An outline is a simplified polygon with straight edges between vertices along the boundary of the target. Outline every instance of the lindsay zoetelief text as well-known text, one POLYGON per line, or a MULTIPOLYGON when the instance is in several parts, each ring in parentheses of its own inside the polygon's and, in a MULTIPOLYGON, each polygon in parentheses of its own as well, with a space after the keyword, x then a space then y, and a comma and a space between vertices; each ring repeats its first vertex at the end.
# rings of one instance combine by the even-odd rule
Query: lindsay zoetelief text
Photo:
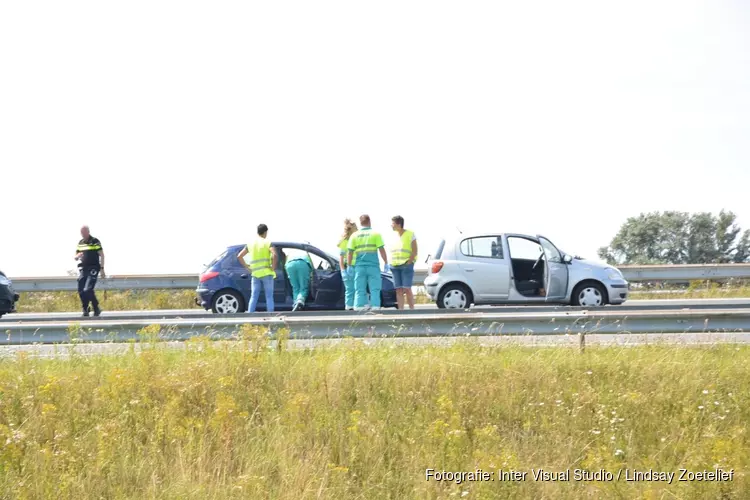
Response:
POLYGON ((656 471, 652 469, 619 469, 614 472, 601 469, 595 471, 582 469, 555 471, 550 471, 532 468, 530 473, 526 471, 508 470, 486 471, 479 469, 472 471, 438 471, 434 469, 426 469, 424 478, 428 481, 447 481, 459 484, 469 482, 496 481, 519 482, 530 480, 540 482, 565 482, 569 481, 582 482, 618 481, 637 482, 666 482, 670 484, 677 482, 694 482, 733 481, 734 477, 734 469, 727 471, 720 469, 697 471, 682 469, 675 471, 656 471))

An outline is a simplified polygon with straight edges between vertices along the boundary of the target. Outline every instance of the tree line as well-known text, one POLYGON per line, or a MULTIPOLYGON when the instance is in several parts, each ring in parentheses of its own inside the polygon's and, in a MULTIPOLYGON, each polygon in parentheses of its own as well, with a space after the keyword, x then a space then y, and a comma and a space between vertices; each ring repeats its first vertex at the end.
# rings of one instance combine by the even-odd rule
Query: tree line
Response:
POLYGON ((673 211, 642 213, 638 216, 628 218, 608 246, 599 248, 598 256, 612 265, 632 264, 637 265, 730 263, 743 263, 750 262, 750 230, 742 230, 736 222, 736 216, 733 212, 723 210, 717 215, 706 212, 693 213, 673 211))

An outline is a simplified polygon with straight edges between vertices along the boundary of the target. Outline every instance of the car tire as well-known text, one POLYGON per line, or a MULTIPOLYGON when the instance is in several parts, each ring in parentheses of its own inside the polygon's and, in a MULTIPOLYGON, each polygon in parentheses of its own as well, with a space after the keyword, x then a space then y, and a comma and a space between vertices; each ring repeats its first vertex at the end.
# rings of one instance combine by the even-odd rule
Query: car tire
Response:
POLYGON ((231 314, 244 312, 246 308, 244 300, 240 294, 234 290, 228 289, 224 289, 215 293, 212 299, 211 308, 214 314, 231 314))
POLYGON ((437 298, 437 306, 441 309, 466 309, 470 307, 472 299, 470 291, 465 285, 455 283, 444 286, 437 298))
POLYGON ((605 289, 601 284, 593 282, 587 282, 579 285, 574 289, 572 297, 572 305, 584 307, 599 307, 607 305, 607 294, 605 289))

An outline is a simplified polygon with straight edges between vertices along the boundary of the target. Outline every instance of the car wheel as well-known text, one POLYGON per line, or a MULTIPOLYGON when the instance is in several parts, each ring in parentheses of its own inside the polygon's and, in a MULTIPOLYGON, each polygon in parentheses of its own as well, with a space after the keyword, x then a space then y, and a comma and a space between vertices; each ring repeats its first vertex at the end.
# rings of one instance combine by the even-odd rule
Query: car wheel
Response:
POLYGON ((439 294, 437 301, 438 307, 442 309, 464 309, 469 307, 471 303, 470 293, 464 285, 456 284, 451 284, 443 288, 439 294))
POLYGON ((595 283, 585 283, 576 288, 573 295, 573 305, 585 307, 599 307, 607 304, 606 293, 602 285, 595 283))
POLYGON ((212 300, 212 312, 220 314, 232 314, 242 312, 244 311, 244 301, 240 294, 232 290, 221 290, 215 294, 212 300))

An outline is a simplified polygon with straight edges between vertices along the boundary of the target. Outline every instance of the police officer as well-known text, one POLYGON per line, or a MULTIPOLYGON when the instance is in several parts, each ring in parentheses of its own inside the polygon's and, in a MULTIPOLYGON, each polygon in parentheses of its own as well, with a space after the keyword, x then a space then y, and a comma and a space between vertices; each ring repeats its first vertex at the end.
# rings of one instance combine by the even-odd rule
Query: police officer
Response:
POLYGON ((101 272, 101 277, 105 279, 104 262, 105 259, 101 243, 97 238, 91 236, 90 231, 88 226, 83 226, 80 231, 82 238, 78 244, 76 253, 74 259, 78 261, 79 274, 78 279, 78 291, 82 306, 84 318, 89 316, 89 303, 93 307, 94 315, 99 316, 101 312, 97 298, 94 291, 98 276, 101 272))

